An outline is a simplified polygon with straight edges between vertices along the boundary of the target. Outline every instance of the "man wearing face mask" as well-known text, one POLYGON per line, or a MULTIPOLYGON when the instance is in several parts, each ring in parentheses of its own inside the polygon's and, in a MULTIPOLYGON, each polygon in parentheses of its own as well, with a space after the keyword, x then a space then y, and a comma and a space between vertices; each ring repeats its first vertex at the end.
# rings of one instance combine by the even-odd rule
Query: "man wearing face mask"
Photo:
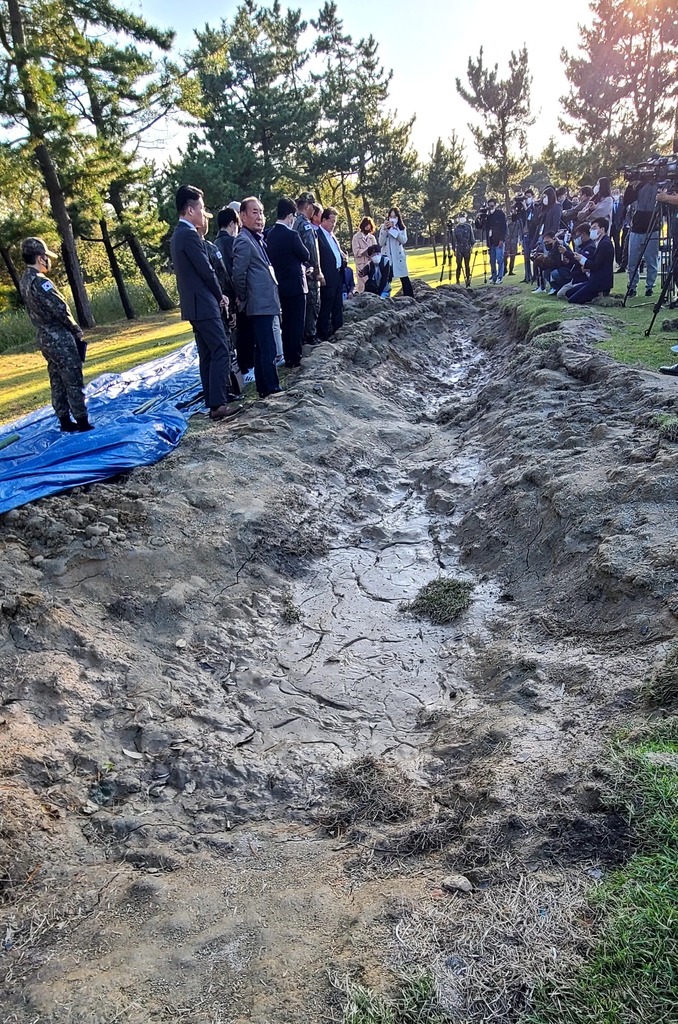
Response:
POLYGON ((366 253, 369 262, 357 273, 365 280, 364 291, 383 297, 388 297, 390 289, 391 272, 392 268, 387 256, 382 254, 380 246, 375 244, 369 247, 366 253))
POLYGON ((590 237, 596 247, 595 252, 589 259, 580 252, 574 252, 573 257, 578 263, 588 278, 587 282, 570 292, 568 296, 568 302, 574 304, 582 304, 592 301, 599 293, 607 293, 612 289, 614 281, 613 269, 614 259, 614 249, 611 241, 608 236, 609 222, 606 218, 597 218, 592 221, 590 232, 590 237))
POLYGON ((456 259, 456 284, 459 285, 463 264, 464 270, 466 287, 471 288, 470 256, 475 242, 475 236, 471 225, 468 221, 466 213, 462 212, 458 217, 451 239, 456 259))
POLYGON ((573 291, 580 286, 587 283, 588 278, 579 262, 575 257, 576 252, 585 257, 587 261, 595 255, 596 245, 590 238, 590 228, 588 223, 577 225, 574 232, 573 250, 567 246, 560 244, 559 249, 565 267, 571 274, 570 280, 566 281, 564 275, 559 275, 555 286, 558 287, 557 297, 565 299, 573 291))
POLYGON ((58 256, 49 250, 41 238, 31 237, 23 240, 21 250, 26 267, 20 282, 20 290, 29 318, 36 329, 38 346, 47 362, 52 402, 62 432, 83 432, 94 429, 89 421, 83 394, 84 383, 82 368, 86 347, 83 341, 83 332, 74 319, 64 297, 46 275, 51 270, 51 261, 58 256))
POLYGON ((625 207, 618 187, 613 187, 612 194, 613 205, 611 218, 610 237, 615 250, 615 258, 619 267, 622 263, 622 234, 624 221, 625 207))
POLYGON ((491 275, 492 283, 501 283, 504 275, 504 243, 507 231, 507 223, 505 214, 497 205, 496 200, 492 198, 488 200, 488 212, 486 220, 487 237, 490 257, 491 275))

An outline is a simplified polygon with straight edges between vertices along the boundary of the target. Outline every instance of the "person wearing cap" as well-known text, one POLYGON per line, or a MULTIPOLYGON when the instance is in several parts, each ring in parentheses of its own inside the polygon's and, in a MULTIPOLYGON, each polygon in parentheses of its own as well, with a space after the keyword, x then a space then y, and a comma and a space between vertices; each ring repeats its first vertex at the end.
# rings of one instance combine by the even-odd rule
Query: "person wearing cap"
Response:
POLYGON ((26 269, 20 281, 20 291, 29 317, 37 332, 37 342, 47 362, 53 407, 63 432, 87 431, 92 429, 83 395, 84 384, 82 368, 86 347, 83 341, 83 332, 74 319, 64 297, 46 275, 51 270, 51 261, 58 258, 39 237, 30 237, 23 241, 21 250, 26 269))
POLYGON ((315 204, 314 196, 309 192, 301 194, 296 203, 297 209, 297 215, 294 225, 294 230, 298 233, 308 252, 307 274, 308 290, 306 301, 306 308, 304 330, 304 343, 313 345, 318 343, 317 334, 317 322, 320 310, 320 288, 324 281, 320 267, 320 260, 317 236, 312 223, 311 218, 315 204))

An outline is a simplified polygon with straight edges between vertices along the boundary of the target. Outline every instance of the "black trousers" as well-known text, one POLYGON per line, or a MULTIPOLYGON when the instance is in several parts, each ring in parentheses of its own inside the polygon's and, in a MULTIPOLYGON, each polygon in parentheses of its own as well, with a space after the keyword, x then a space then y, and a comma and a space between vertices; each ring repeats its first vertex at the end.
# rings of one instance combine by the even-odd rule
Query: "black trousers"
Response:
POLYGON ((265 397, 279 390, 280 386, 275 365, 276 349, 272 315, 257 315, 249 318, 251 325, 255 342, 254 349, 254 365, 256 386, 259 397, 265 397))
POLYGON ((221 317, 190 322, 194 331, 199 357, 200 371, 205 403, 211 410, 227 403, 227 391, 230 381, 230 357, 227 337, 221 317))
POLYGON ((237 355, 238 363, 241 373, 245 374, 254 367, 254 335, 252 325, 250 320, 243 311, 237 311, 236 318, 236 329, 235 346, 237 355))
POLYGON ((317 335, 322 340, 326 340, 343 325, 343 305, 342 282, 340 277, 334 287, 326 286, 320 288, 320 310, 317 325, 317 335))
POLYGON ((410 279, 408 276, 400 278, 402 291, 402 294, 407 296, 414 297, 413 288, 410 279))
POLYGON ((465 279, 467 283, 470 283, 471 274, 470 267, 470 254, 466 253, 462 254, 456 252, 456 283, 459 284, 462 271, 462 265, 463 263, 465 274, 465 279))
POLYGON ((610 230, 610 237, 614 247, 616 261, 618 265, 622 265, 622 239, 621 237, 622 233, 620 227, 612 227, 610 230))
POLYGON ((283 351, 286 366, 291 367, 300 365, 306 312, 306 295, 302 294, 280 298, 282 319, 281 324, 283 351))

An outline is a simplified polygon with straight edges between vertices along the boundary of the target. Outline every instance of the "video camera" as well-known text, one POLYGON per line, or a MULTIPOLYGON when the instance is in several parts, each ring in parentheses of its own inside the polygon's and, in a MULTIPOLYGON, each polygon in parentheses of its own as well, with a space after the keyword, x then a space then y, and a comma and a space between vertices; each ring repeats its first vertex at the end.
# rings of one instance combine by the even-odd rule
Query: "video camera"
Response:
POLYGON ((519 216, 526 212, 526 203, 524 194, 521 193, 513 197, 512 204, 512 210, 519 216))
POLYGON ((660 185, 671 183, 678 184, 678 153, 673 155, 642 161, 635 165, 629 165, 618 168, 618 173, 622 174, 625 180, 632 182, 640 181, 656 183, 660 185))

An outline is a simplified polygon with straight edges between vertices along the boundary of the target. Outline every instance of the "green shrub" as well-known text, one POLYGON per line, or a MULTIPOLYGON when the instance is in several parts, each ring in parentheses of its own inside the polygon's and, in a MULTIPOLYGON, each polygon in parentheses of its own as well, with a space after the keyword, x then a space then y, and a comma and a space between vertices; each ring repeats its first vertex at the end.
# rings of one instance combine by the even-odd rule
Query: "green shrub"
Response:
POLYGON ((32 344, 35 340, 35 331, 25 311, 21 310, 8 310, 0 315, 0 352, 32 344))

